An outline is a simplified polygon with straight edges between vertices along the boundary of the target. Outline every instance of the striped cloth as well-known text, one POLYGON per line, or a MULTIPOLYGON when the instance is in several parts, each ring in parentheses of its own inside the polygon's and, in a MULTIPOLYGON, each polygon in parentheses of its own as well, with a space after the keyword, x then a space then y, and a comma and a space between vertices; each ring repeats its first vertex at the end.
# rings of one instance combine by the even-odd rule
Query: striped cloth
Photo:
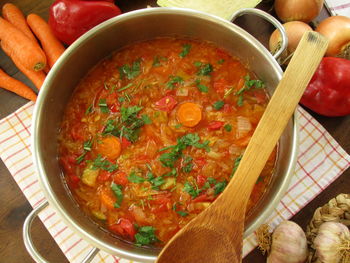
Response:
MULTIPOLYGON (((299 155, 296 169, 289 188, 285 195, 270 217, 267 222, 273 227, 283 220, 291 218, 295 214, 320 193, 350 166, 350 157, 328 133, 322 126, 299 106, 298 110, 299 114, 298 119, 300 130, 300 136, 299 155)), ((0 156, 31 205, 35 207, 45 200, 44 194, 40 188, 37 175, 32 162, 32 155, 30 149, 30 129, 34 104, 30 102, 9 116, 0 121, 0 156)), ((49 206, 40 215, 41 220, 70 262, 80 262, 92 248, 90 244, 83 240, 67 226, 53 208, 49 206)), ((132 262, 101 252, 94 258, 93 262, 132 262)), ((244 240, 244 256, 257 246, 254 233, 253 234, 244 240)))
POLYGON ((325 0, 325 5, 332 15, 340 15, 350 17, 350 0, 325 0))

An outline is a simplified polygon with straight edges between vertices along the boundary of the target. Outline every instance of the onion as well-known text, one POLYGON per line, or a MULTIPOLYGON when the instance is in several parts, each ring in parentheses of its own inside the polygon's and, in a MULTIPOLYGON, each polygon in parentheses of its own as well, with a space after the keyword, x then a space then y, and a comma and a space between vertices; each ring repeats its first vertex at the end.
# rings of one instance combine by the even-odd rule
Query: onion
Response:
POLYGON ((329 39, 329 45, 325 56, 336 56, 345 58, 350 59, 350 18, 343 16, 332 16, 324 20, 317 26, 316 31, 320 33, 329 39))
POLYGON ((324 0, 275 0, 274 6, 277 15, 283 22, 296 21, 296 20, 308 23, 318 16, 323 6, 324 0))
MULTIPOLYGON (((292 21, 284 24, 283 25, 286 31, 288 38, 288 46, 286 52, 283 53, 281 57, 282 60, 286 59, 287 57, 295 51, 304 33, 308 31, 312 31, 312 28, 307 24, 303 22, 297 21, 292 21)), ((272 34, 269 41, 269 48, 270 50, 273 54, 277 52, 280 48, 282 39, 281 36, 280 32, 276 29, 272 34)))
POLYGON ((237 119, 237 125, 236 138, 239 139, 245 136, 252 130, 252 126, 250 120, 247 118, 242 116, 238 116, 237 119))

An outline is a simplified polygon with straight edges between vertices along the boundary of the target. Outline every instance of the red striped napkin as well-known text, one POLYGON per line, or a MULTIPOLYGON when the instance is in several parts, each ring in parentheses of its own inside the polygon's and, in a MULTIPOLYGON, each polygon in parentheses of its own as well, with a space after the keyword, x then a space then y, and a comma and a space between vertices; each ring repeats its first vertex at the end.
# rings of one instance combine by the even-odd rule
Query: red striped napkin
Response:
MULTIPOLYGON (((285 195, 270 217, 267 221, 271 226, 275 226, 280 222, 293 216, 330 184, 346 169, 350 166, 350 157, 319 123, 299 106, 298 111, 298 121, 300 129, 299 155, 296 169, 289 188, 285 195)), ((31 205, 35 207, 45 200, 43 193, 40 187, 35 169, 32 162, 32 155, 30 149, 30 129, 34 104, 30 102, 9 116, 0 121, 0 156, 31 205)), ((40 215, 41 220, 70 262, 80 262, 93 247, 83 240, 67 226, 53 208, 47 207, 40 215)), ((92 262, 132 262, 101 252, 95 258, 92 262)), ((243 254, 247 255, 256 245, 255 235, 253 234, 244 240, 243 254)))
POLYGON ((325 0, 325 5, 332 15, 340 15, 350 17, 350 1, 348 0, 325 0))

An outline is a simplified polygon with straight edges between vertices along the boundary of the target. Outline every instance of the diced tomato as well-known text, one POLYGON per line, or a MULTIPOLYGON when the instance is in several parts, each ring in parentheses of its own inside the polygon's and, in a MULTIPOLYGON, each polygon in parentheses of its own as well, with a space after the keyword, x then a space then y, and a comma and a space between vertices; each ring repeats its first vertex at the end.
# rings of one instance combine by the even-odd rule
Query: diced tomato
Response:
POLYGON ((265 103, 267 101, 267 97, 263 90, 255 90, 251 93, 253 93, 253 95, 256 99, 259 104, 265 103))
POLYGON ((98 175, 97 179, 102 182, 108 181, 112 174, 109 172, 105 170, 100 170, 98 175))
POLYGON ((209 123, 207 129, 210 131, 219 130, 222 126, 223 128, 224 122, 218 121, 217 121, 213 121, 209 123))
POLYGON ((154 213, 158 213, 165 212, 169 210, 169 208, 166 204, 162 204, 155 207, 152 207, 151 211, 154 213))
POLYGON ((205 158, 203 157, 198 157, 200 158, 196 158, 194 162, 195 162, 196 165, 199 169, 203 167, 207 162, 205 158))
POLYGON ((199 174, 196 178, 197 184, 199 188, 202 188, 206 182, 207 181, 207 177, 203 175, 199 174))
POLYGON ((114 174, 113 181, 117 184, 124 186, 128 184, 127 174, 125 172, 119 171, 118 172, 114 174))
POLYGON ((76 160, 74 156, 73 155, 69 155, 67 156, 63 156, 60 158, 60 162, 63 167, 64 171, 68 174, 74 174, 74 165, 76 164, 76 160))
POLYGON ((131 142, 124 137, 123 136, 121 142, 122 150, 125 149, 132 144, 131 142))
POLYGON ((120 218, 116 224, 113 224, 109 226, 109 229, 114 232, 120 235, 125 237, 126 236, 130 237, 133 241, 136 233, 135 227, 134 227, 133 223, 129 220, 124 218, 120 218))
POLYGON ((77 175, 73 174, 69 174, 68 177, 69 175, 69 186, 73 188, 73 189, 78 188, 80 180, 80 179, 77 175))
POLYGON ((227 81, 225 79, 221 78, 222 79, 215 80, 213 84, 213 86, 217 93, 222 93, 220 94, 224 93, 228 85, 227 81))
POLYGON ((83 131, 83 127, 81 123, 80 122, 76 122, 73 126, 72 128, 71 126, 70 134, 73 140, 82 142, 84 141, 84 137, 82 131, 83 131))
POLYGON ((120 108, 119 103, 112 103, 109 108, 111 109, 109 110, 113 113, 119 112, 120 110, 120 108))
POLYGON ((205 194, 202 194, 193 199, 192 202, 196 203, 199 202, 204 202, 212 200, 212 198, 210 198, 207 194, 203 193, 205 194))
POLYGON ((154 204, 163 205, 171 202, 171 199, 169 197, 172 195, 168 194, 158 194, 160 195, 155 195, 153 199, 151 201, 150 199, 150 204, 154 204))
POLYGON ((177 102, 175 98, 173 96, 169 95, 164 97, 155 103, 156 108, 163 111, 169 112, 174 109, 177 104, 177 102))

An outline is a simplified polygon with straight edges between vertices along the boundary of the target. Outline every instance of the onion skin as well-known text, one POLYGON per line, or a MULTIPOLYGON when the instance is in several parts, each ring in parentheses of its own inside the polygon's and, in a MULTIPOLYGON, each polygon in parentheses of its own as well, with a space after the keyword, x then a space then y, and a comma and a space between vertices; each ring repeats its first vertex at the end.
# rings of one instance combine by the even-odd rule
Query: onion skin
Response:
MULTIPOLYGON (((297 21, 292 21, 284 24, 283 25, 286 31, 288 37, 288 41, 287 54, 283 54, 282 56, 287 56, 295 51, 304 33, 308 31, 312 31, 312 28, 307 24, 303 22, 297 21)), ((269 48, 272 53, 274 53, 278 50, 281 45, 282 44, 280 44, 282 40, 280 32, 276 29, 272 34, 270 37, 269 44, 269 48)))
POLYGON ((295 223, 291 221, 284 221, 278 225, 274 232, 272 236, 272 242, 270 254, 267 259, 267 263, 304 263, 306 260, 308 255, 307 242, 305 234, 301 227, 295 223))
POLYGON ((298 20, 307 23, 311 21, 318 16, 323 6, 324 0, 276 0, 274 5, 277 16, 284 22, 294 21, 298 20))
POLYGON ((328 48, 326 52, 326 56, 336 56, 347 57, 347 55, 350 60, 349 54, 345 55, 341 55, 343 54, 346 48, 349 48, 350 42, 350 18, 343 16, 332 16, 324 20, 317 26, 316 31, 325 36, 329 40, 329 44, 328 48))

